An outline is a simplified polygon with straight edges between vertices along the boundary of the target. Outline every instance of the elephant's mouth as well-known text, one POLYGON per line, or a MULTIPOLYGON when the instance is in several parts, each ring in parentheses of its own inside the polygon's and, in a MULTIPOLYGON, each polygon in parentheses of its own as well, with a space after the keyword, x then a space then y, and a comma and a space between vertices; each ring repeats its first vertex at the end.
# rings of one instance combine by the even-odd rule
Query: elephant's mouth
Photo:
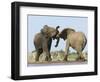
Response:
POLYGON ((52 36, 53 40, 57 39, 56 35, 58 34, 54 35, 53 38, 52 36))
POLYGON ((54 41, 56 38, 56 36, 52 37, 53 39, 54 41))

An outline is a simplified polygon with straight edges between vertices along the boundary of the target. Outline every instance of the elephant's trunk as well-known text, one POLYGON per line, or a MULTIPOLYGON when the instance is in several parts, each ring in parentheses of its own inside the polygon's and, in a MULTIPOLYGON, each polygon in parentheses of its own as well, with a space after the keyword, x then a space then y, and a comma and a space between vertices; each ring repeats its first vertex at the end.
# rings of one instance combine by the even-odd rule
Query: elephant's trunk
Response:
POLYGON ((56 36, 56 40, 57 39, 55 47, 57 47, 59 43, 60 38, 58 33, 56 36))
POLYGON ((57 30, 61 27, 59 26, 57 26, 56 29, 57 30))
POLYGON ((59 38, 58 37, 56 43, 55 47, 57 47, 59 42, 59 38))
POLYGON ((59 32, 59 30, 57 30, 61 27, 59 26, 57 26, 56 29, 56 34, 55 39, 57 39, 55 47, 57 47, 59 42, 59 36, 58 38, 59 32))

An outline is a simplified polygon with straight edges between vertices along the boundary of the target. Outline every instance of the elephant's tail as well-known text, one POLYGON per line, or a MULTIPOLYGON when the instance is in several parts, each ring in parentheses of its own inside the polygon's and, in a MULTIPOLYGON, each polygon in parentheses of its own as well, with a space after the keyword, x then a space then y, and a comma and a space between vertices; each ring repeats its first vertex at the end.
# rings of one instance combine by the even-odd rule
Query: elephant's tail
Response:
POLYGON ((84 40, 82 50, 83 51, 87 43, 87 39, 85 35, 84 36, 84 40))

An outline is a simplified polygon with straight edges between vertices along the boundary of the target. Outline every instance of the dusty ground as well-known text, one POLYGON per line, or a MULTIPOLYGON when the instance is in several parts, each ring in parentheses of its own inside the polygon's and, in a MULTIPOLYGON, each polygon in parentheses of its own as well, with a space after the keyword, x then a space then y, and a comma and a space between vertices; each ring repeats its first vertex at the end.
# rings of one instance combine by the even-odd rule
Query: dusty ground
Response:
POLYGON ((68 57, 68 61, 64 61, 64 55, 65 57, 64 52, 65 51, 59 51, 51 52, 51 59, 52 59, 49 63, 48 61, 44 61, 45 59, 45 55, 43 54, 40 55, 39 60, 37 63, 35 60, 36 52, 34 51, 33 53, 29 53, 28 56, 27 61, 28 59, 28 65, 30 65, 34 64, 34 65, 38 64, 38 65, 42 64, 46 65, 44 64, 53 64, 51 65, 56 64, 79 64, 80 62, 80 64, 88 62, 87 61, 87 53, 85 52, 83 52, 84 58, 85 56, 86 61, 80 61, 82 60, 78 61, 76 60, 78 56, 78 54, 74 53, 75 52, 69 53, 68 57))

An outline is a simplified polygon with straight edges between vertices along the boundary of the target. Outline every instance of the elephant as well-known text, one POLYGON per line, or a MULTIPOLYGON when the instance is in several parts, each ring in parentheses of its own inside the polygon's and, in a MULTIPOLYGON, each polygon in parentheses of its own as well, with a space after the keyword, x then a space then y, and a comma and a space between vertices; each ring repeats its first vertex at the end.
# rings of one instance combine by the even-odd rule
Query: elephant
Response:
MULTIPOLYGON (((34 38, 34 45, 37 53, 36 57, 36 61, 39 61, 39 58, 40 54, 45 53, 46 55, 46 59, 44 60, 49 61, 51 61, 50 48, 51 50, 52 39, 55 40, 56 39, 58 43, 59 38, 56 38, 56 35, 60 32, 58 30, 59 26, 56 27, 56 28, 48 26, 49 25, 44 25, 44 26, 39 33, 36 34, 34 38)), ((56 46, 57 46, 57 45, 56 44, 56 46)))
MULTIPOLYGON (((79 59, 84 60, 85 60, 84 56, 82 55, 82 51, 83 51, 87 43, 87 39, 84 33, 82 32, 76 32, 74 29, 70 28, 66 28, 62 30, 56 37, 63 39, 65 41, 66 41, 65 53, 65 57, 64 60, 67 61, 68 59, 69 46, 70 47, 71 47, 77 51, 78 56, 78 60, 81 60, 79 59)), ((58 44, 59 43, 55 44, 58 45, 58 44)), ((58 42, 59 42, 59 41, 58 40, 58 42)))

